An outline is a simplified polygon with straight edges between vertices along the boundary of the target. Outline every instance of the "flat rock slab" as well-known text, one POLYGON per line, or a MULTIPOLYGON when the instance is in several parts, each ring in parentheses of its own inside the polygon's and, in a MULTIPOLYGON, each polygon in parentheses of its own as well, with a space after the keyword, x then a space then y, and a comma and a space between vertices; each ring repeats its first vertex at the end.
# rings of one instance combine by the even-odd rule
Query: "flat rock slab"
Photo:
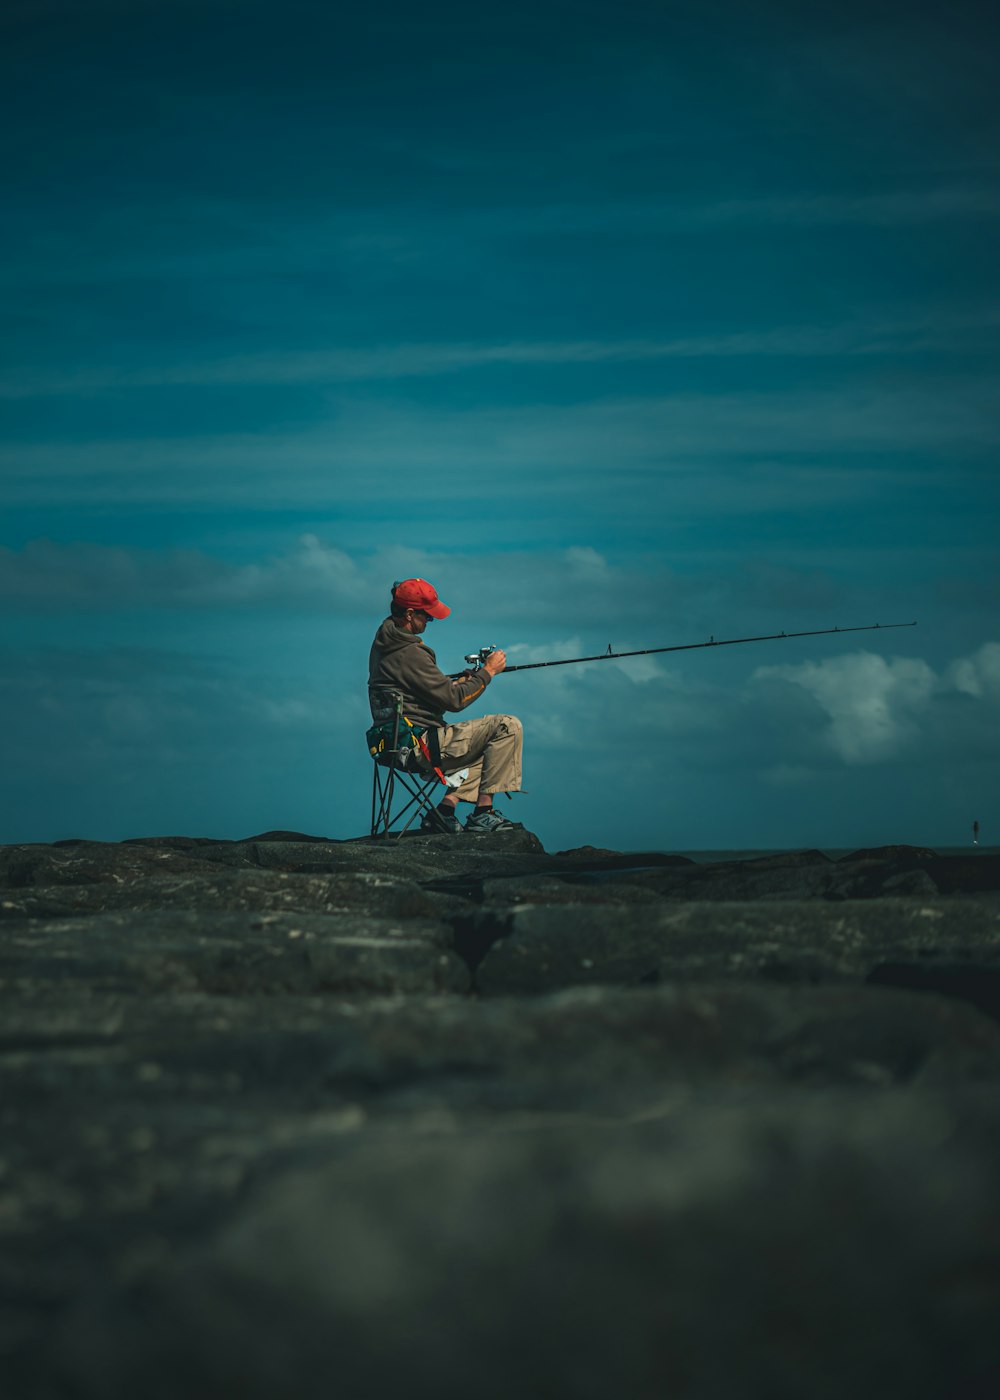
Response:
POLYGON ((377 995, 469 991, 470 977, 467 967, 451 949, 451 927, 431 920, 370 917, 363 914, 207 913, 183 909, 171 912, 95 913, 86 918, 9 920, 0 949, 0 993, 28 997, 56 987, 85 996, 113 991, 126 996, 143 997, 172 991, 235 995, 284 992, 377 995))
POLYGON ((68 845, 32 845, 0 847, 0 888, 12 890, 36 886, 83 885, 120 885, 126 882, 203 872, 205 863, 197 854, 189 854, 189 849, 121 843, 81 842, 68 845))
POLYGON ((486 950, 476 972, 476 986, 483 995, 527 995, 569 986, 600 983, 637 984, 676 980, 762 979, 798 983, 867 979, 881 966, 947 958, 1000 968, 1000 900, 937 898, 930 900, 891 899, 830 903, 824 901, 740 903, 711 902, 610 908, 601 906, 484 908, 474 917, 461 945, 470 961, 486 950))
POLYGON ((155 912, 170 910, 323 913, 361 912, 380 917, 424 919, 442 917, 462 909, 461 901, 454 895, 422 889, 415 881, 393 875, 361 871, 311 875, 273 870, 243 869, 227 870, 207 862, 185 875, 166 873, 156 880, 143 877, 111 883, 19 887, 5 891, 0 899, 0 920, 30 917, 54 917, 128 910, 155 912))
POLYGON ((466 1400, 471 1389, 490 1400, 526 1395, 578 1400, 682 1394, 692 1400, 808 1396, 823 1400, 870 1394, 873 1376, 888 1393, 926 1400, 977 1393, 972 1383, 1000 1367, 1000 1333, 995 1326, 1000 1243, 982 1222, 996 1219, 1000 1109, 988 1095, 945 1100, 902 1094, 893 1099, 829 1096, 736 1105, 667 1103, 646 1122, 467 1131, 452 1129, 355 1137, 323 1156, 309 1155, 247 1191, 228 1221, 212 1237, 84 1298, 50 1342, 47 1362, 83 1400, 220 1396, 326 1398, 334 1376, 339 1394, 466 1400))

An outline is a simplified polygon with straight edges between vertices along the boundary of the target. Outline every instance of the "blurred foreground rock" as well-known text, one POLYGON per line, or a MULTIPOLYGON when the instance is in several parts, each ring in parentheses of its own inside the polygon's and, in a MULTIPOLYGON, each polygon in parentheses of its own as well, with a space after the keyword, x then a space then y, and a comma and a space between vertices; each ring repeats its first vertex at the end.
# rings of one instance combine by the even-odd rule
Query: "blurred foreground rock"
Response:
POLYGON ((952 858, 901 846, 830 861, 820 851, 704 865, 670 855, 581 850, 548 855, 530 832, 336 843, 286 832, 231 843, 181 837, 0 848, 0 1368, 5 1399, 263 1396, 577 1397, 840 1397, 852 1391, 969 1400, 1000 1389, 1000 868, 993 857, 952 858))

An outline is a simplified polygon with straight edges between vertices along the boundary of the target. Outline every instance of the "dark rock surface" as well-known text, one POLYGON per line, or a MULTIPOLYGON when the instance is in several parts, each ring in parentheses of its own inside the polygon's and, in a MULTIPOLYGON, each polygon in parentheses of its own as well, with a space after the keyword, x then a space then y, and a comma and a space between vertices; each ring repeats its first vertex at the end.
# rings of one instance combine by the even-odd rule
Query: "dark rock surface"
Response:
POLYGON ((589 1397, 793 1400, 860 1393, 973 1400, 1000 1386, 1000 866, 992 856, 946 857, 912 846, 859 851, 835 862, 816 850, 707 865, 660 853, 623 854, 592 847, 549 855, 529 831, 483 837, 334 842, 286 831, 229 843, 182 836, 0 848, 0 1372, 5 1400, 264 1396, 589 1397))
POLYGON ((842 902, 772 901, 768 902, 604 903, 577 906, 570 924, 563 908, 530 903, 522 908, 485 904, 472 920, 468 943, 487 949, 476 971, 476 988, 488 995, 520 995, 597 982, 634 985, 675 981, 747 979, 806 984, 866 980, 882 967, 921 963, 930 968, 942 958, 1000 970, 1000 904, 960 898, 892 899, 842 902))

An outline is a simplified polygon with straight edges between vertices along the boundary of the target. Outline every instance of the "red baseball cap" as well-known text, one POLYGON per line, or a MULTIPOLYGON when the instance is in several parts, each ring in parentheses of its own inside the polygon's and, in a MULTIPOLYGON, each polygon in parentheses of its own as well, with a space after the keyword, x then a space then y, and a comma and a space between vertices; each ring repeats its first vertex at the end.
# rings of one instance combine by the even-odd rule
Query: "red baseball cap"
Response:
POLYGON ((442 620, 450 615, 451 609, 441 602, 435 589, 424 579, 412 578, 394 583, 392 590, 393 602, 404 608, 411 608, 424 611, 437 620, 442 620))

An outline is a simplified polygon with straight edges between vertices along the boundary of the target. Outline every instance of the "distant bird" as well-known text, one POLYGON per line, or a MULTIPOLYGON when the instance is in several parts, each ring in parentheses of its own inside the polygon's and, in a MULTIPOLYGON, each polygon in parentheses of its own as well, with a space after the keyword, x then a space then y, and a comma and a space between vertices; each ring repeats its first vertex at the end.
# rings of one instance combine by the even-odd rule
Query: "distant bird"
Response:
POLYGON ((978 845, 979 829, 979 821, 975 819, 972 826, 973 838, 973 845, 978 845))

